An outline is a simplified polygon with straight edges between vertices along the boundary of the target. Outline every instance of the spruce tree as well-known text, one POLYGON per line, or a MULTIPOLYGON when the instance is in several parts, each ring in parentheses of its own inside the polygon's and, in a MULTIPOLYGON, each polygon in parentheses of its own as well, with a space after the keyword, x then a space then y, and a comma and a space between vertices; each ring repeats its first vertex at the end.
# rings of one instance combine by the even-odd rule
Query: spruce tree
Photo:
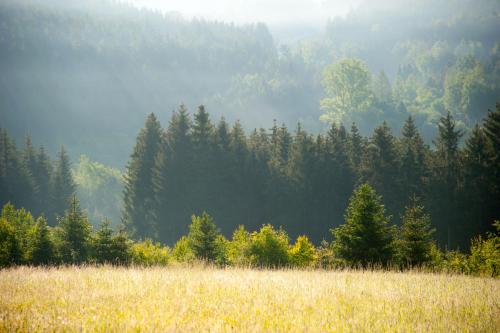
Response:
POLYGON ((491 213, 493 209, 494 187, 495 185, 491 177, 490 162, 492 158, 491 153, 491 146, 482 128, 476 125, 465 143, 464 154, 464 189, 460 198, 464 206, 468 207, 464 214, 466 217, 466 228, 464 237, 468 239, 475 235, 486 233, 489 229, 493 217, 491 213))
POLYGON ((38 192, 36 200, 37 206, 34 213, 38 215, 44 213, 45 213, 45 216, 50 217, 51 212, 51 197, 50 199, 51 191, 52 165, 50 158, 47 154, 43 146, 41 146, 37 152, 36 161, 36 165, 33 176, 38 192))
POLYGON ((57 216, 62 216, 69 206, 73 196, 74 196, 76 188, 71 172, 70 160, 63 146, 61 147, 56 164, 54 172, 52 176, 50 194, 51 204, 49 218, 49 222, 54 222, 57 216))
POLYGON ((81 211, 78 200, 75 195, 73 195, 70 206, 63 217, 59 219, 58 229, 59 247, 59 253, 64 263, 76 264, 80 264, 88 260, 90 252, 92 227, 88 221, 86 214, 81 211))
POLYGON ((458 194, 461 176, 459 150, 459 141, 463 135, 463 131, 456 128, 456 123, 449 111, 446 116, 442 117, 438 125, 438 130, 439 134, 434 143, 437 149, 434 157, 433 170, 433 202, 438 213, 433 215, 442 224, 440 229, 444 231, 440 238, 446 241, 448 250, 458 245, 456 237, 458 216, 459 209, 458 206, 458 194))
POLYGON ((402 219, 403 222, 398 234, 397 245, 397 253, 398 259, 402 265, 409 266, 411 267, 421 265, 430 260, 431 249, 433 242, 433 235, 435 231, 431 226, 430 214, 425 213, 424 208, 419 202, 419 200, 416 196, 412 196, 409 204, 405 209, 402 219))
POLYGON ((363 163, 363 178, 369 183, 384 197, 388 210, 393 215, 398 213, 401 207, 399 175, 400 173, 400 162, 395 139, 390 129, 385 121, 383 124, 375 129, 366 153, 363 163))
POLYGON ((385 265, 391 260, 393 253, 393 242, 394 230, 389 224, 389 217, 386 216, 384 207, 379 196, 371 186, 365 183, 357 188, 353 193, 346 211, 344 224, 332 230, 334 238, 333 247, 334 251, 338 257, 345 261, 347 265, 355 266, 360 265, 364 267, 371 265, 381 264, 385 265))
POLYGON ((135 147, 128 164, 125 176, 123 221, 136 239, 147 237, 153 238, 157 237, 157 229, 154 211, 156 204, 156 200, 153 185, 153 170, 155 163, 162 141, 162 130, 160 124, 155 115, 152 113, 147 116, 144 128, 140 132, 137 138, 135 147))
POLYGON ((219 236, 219 232, 212 218, 204 211, 201 216, 192 215, 192 224, 189 227, 189 233, 188 235, 189 245, 197 258, 202 260, 213 261, 216 259, 218 253, 217 244, 217 237, 219 236))
POLYGON ((155 200, 155 204, 154 215, 161 240, 169 244, 174 244, 177 239, 185 232, 184 228, 185 222, 193 212, 190 202, 190 190, 189 185, 192 178, 194 165, 191 132, 192 125, 188 112, 183 104, 177 110, 173 112, 167 129, 156 158, 153 170, 153 181, 155 200))
POLYGON ((56 260, 55 255, 55 250, 54 246, 47 223, 46 219, 42 217, 38 217, 35 228, 33 232, 32 241, 29 258, 31 263, 35 265, 47 265, 55 263, 56 260))
POLYGON ((427 176, 426 163, 426 149, 422 138, 415 124, 413 117, 409 116, 406 121, 402 129, 401 148, 401 184, 403 188, 402 195, 403 198, 407 198, 414 194, 421 196, 424 192, 425 180, 427 176))

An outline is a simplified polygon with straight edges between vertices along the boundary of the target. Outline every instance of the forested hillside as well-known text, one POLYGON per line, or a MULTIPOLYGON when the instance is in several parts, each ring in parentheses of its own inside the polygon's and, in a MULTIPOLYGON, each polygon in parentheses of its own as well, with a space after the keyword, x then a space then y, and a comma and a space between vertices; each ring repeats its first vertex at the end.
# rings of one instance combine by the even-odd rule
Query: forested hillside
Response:
POLYGON ((450 110, 462 129, 470 129, 483 118, 488 108, 493 109, 500 92, 499 3, 493 0, 456 0, 437 3, 433 1, 366 1, 344 18, 333 18, 320 36, 286 44, 275 40, 264 24, 239 25, 199 20, 187 20, 173 14, 164 14, 110 1, 2 0, 0 4, 0 122, 20 143, 27 133, 54 153, 64 143, 75 161, 82 154, 113 167, 123 168, 135 135, 145 115, 153 111, 164 121, 180 102, 192 108, 203 102, 217 120, 222 114, 231 122, 240 119, 247 130, 268 125, 275 119, 291 128, 299 120, 308 131, 326 133, 332 119, 342 120, 348 128, 354 120, 364 135, 369 135, 377 123, 386 120, 395 131, 399 131, 405 119, 411 113, 427 144, 436 135, 438 120, 450 110), (360 58, 362 79, 365 88, 361 103, 341 106, 351 111, 339 118, 338 104, 331 103, 336 97, 331 88, 333 83, 328 80, 329 66, 347 58, 360 58))

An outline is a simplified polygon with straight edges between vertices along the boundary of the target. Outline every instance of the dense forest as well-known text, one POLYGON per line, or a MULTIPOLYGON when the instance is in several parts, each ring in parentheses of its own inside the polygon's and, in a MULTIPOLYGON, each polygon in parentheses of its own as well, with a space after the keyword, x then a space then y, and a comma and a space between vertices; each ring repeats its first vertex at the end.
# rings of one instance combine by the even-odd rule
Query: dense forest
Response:
POLYGON ((135 237, 158 239, 170 245, 187 231, 189 216, 207 211, 212 215, 226 237, 240 223, 254 230, 264 223, 282 226, 294 237, 305 233, 317 244, 327 235, 330 228, 341 224, 348 200, 355 187, 366 182, 373 186, 382 197, 394 224, 400 224, 404 208, 413 196, 420 198, 429 210, 439 243, 451 249, 468 247, 470 237, 489 231, 494 220, 500 218, 500 163, 500 105, 489 113, 481 126, 477 125, 465 139, 464 146, 459 144, 464 134, 450 113, 440 119, 439 131, 432 148, 424 143, 412 117, 408 117, 399 136, 395 136, 386 122, 377 126, 370 137, 361 136, 355 123, 348 130, 342 125, 333 124, 326 135, 310 135, 298 124, 293 134, 285 125, 274 124, 270 129, 256 129, 247 135, 239 121, 230 126, 223 118, 215 125, 202 105, 191 118, 184 105, 173 113, 167 126, 164 130, 154 114, 148 116, 144 127, 139 134, 125 174, 124 208, 123 221, 135 237))
POLYGON ((28 133, 54 154, 63 143, 75 161, 82 153, 97 161, 116 168, 124 168, 137 129, 148 112, 164 115, 181 103, 193 108, 200 104, 205 105, 217 120, 223 114, 229 122, 240 120, 247 131, 271 123, 274 118, 292 128, 299 120, 308 131, 327 133, 331 119, 341 119, 347 127, 354 120, 364 136, 370 135, 377 123, 385 121, 398 133, 405 119, 412 114, 426 144, 437 135, 439 119, 450 110, 460 129, 471 130, 495 104, 499 95, 499 4, 493 0, 456 0, 437 3, 433 1, 364 1, 345 17, 333 17, 320 35, 291 42, 276 40, 265 24, 240 25, 183 18, 176 14, 162 13, 112 1, 4 0, 0 2, 0 71, 0 121, 20 143, 28 133), (361 103, 354 103, 346 115, 332 110, 332 83, 328 78, 332 66, 344 59, 359 59, 362 64, 359 74, 364 86, 361 103))
POLYGON ((414 200, 423 204, 439 248, 468 250, 472 238, 492 231, 493 222, 500 218, 500 106, 500 41, 498 37, 500 5, 495 1, 452 0, 437 5, 428 0, 391 3, 381 1, 363 2, 344 17, 333 17, 320 35, 292 41, 278 41, 264 23, 238 24, 192 19, 112 1, 0 0, 0 206, 8 203, 42 217, 49 227, 57 230, 77 197, 89 223, 95 227, 104 219, 137 241, 149 239, 172 246, 188 232, 192 215, 213 217, 223 237, 229 237, 239 224, 256 231, 268 224, 285 229, 292 239, 306 234, 314 245, 342 236, 329 231, 345 223, 350 197, 364 183, 381 196, 388 222, 402 228, 406 209, 414 200))
POLYGON ((486 119, 465 138, 465 144, 460 147, 459 142, 464 135, 450 114, 441 118, 438 135, 432 148, 425 144, 411 116, 407 119, 399 136, 394 136, 386 123, 380 124, 370 137, 361 136, 354 123, 348 130, 334 124, 326 135, 310 135, 299 124, 292 134, 285 125, 274 124, 269 130, 261 128, 247 134, 239 122, 230 125, 223 118, 216 124, 212 123, 204 107, 200 106, 192 118, 183 105, 174 112, 167 126, 164 130, 154 114, 149 115, 139 135, 126 171, 122 206, 120 174, 84 157, 72 172, 67 154, 63 147, 53 165, 43 146, 36 150, 28 136, 24 149, 19 150, 6 131, 1 130, 0 151, 0 183, 2 190, 0 204, 10 202, 19 207, 24 207, 36 215, 43 214, 53 226, 69 207, 70 198, 76 193, 81 196, 94 224, 106 217, 114 218, 114 226, 122 221, 135 239, 151 238, 171 245, 187 232, 190 216, 207 211, 214 217, 225 236, 229 236, 237 225, 242 224, 253 230, 266 223, 284 227, 293 238, 305 233, 317 244, 329 235, 330 228, 340 225, 350 196, 355 187, 365 182, 371 184, 382 197, 393 223, 400 225, 404 210, 412 197, 418 197, 429 211, 439 244, 449 249, 468 249, 470 238, 490 231, 493 221, 499 218, 500 108, 497 103, 497 109, 488 113, 486 119), (102 200, 115 202, 114 210, 103 208, 102 200), (119 207, 123 207, 123 216, 113 215, 119 207), (75 178, 81 186, 76 191, 75 178), (110 193, 101 190, 115 188, 110 193))

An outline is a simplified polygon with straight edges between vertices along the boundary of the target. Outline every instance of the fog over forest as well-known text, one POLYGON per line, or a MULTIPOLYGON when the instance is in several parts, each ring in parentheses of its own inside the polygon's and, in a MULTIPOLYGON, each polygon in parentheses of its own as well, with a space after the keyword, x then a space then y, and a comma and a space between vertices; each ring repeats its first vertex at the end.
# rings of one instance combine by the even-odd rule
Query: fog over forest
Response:
POLYGON ((379 97, 365 112, 342 119, 347 124, 355 120, 363 134, 370 134, 376 123, 386 120, 396 133, 408 114, 413 114, 428 143, 434 137, 438 118, 448 109, 460 119, 463 128, 469 128, 484 116, 488 108, 492 109, 499 91, 498 58, 499 5, 497 1, 368 1, 360 3, 312 2, 311 11, 301 10, 307 1, 295 1, 282 10, 288 21, 278 22, 280 9, 277 1, 251 7, 235 2, 226 9, 224 1, 210 6, 190 1, 171 9, 179 13, 170 13, 166 4, 158 1, 135 1, 135 5, 113 1, 1 0, 0 58, 0 121, 20 143, 27 134, 54 152, 64 143, 74 160, 83 153, 100 162, 123 169, 133 142, 146 114, 154 111, 164 122, 181 102, 192 110, 202 103, 216 121, 222 115, 230 122, 239 119, 248 131, 256 127, 270 128, 273 120, 293 128, 300 121, 305 128, 316 133, 325 132, 330 126, 319 118, 324 113, 319 102, 326 97, 321 76, 326 66, 344 58, 360 58, 371 72, 375 92, 380 71, 384 71, 390 83, 390 101, 384 101, 379 97), (301 26, 293 36, 293 23, 316 27, 321 22, 321 29, 305 38, 301 36, 301 26), (275 38, 266 21, 252 22, 253 17, 257 20, 269 19, 270 27, 285 26, 288 36, 283 39, 275 38), (464 75, 469 78, 470 84, 458 86, 464 75), (304 22, 294 20, 304 11, 304 22))

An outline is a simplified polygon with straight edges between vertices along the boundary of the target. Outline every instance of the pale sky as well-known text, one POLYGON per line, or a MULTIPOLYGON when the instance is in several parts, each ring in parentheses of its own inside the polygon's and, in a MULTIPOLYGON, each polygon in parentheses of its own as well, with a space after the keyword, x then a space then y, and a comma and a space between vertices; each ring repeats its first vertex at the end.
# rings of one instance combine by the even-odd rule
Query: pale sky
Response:
POLYGON ((228 22, 241 23, 263 22, 271 27, 276 27, 292 25, 307 25, 313 27, 323 27, 328 19, 335 16, 343 16, 359 4, 361 0, 268 0, 124 0, 130 2, 140 7, 146 7, 155 8, 165 12, 177 12, 186 18, 201 17, 210 20, 215 20, 228 22))

